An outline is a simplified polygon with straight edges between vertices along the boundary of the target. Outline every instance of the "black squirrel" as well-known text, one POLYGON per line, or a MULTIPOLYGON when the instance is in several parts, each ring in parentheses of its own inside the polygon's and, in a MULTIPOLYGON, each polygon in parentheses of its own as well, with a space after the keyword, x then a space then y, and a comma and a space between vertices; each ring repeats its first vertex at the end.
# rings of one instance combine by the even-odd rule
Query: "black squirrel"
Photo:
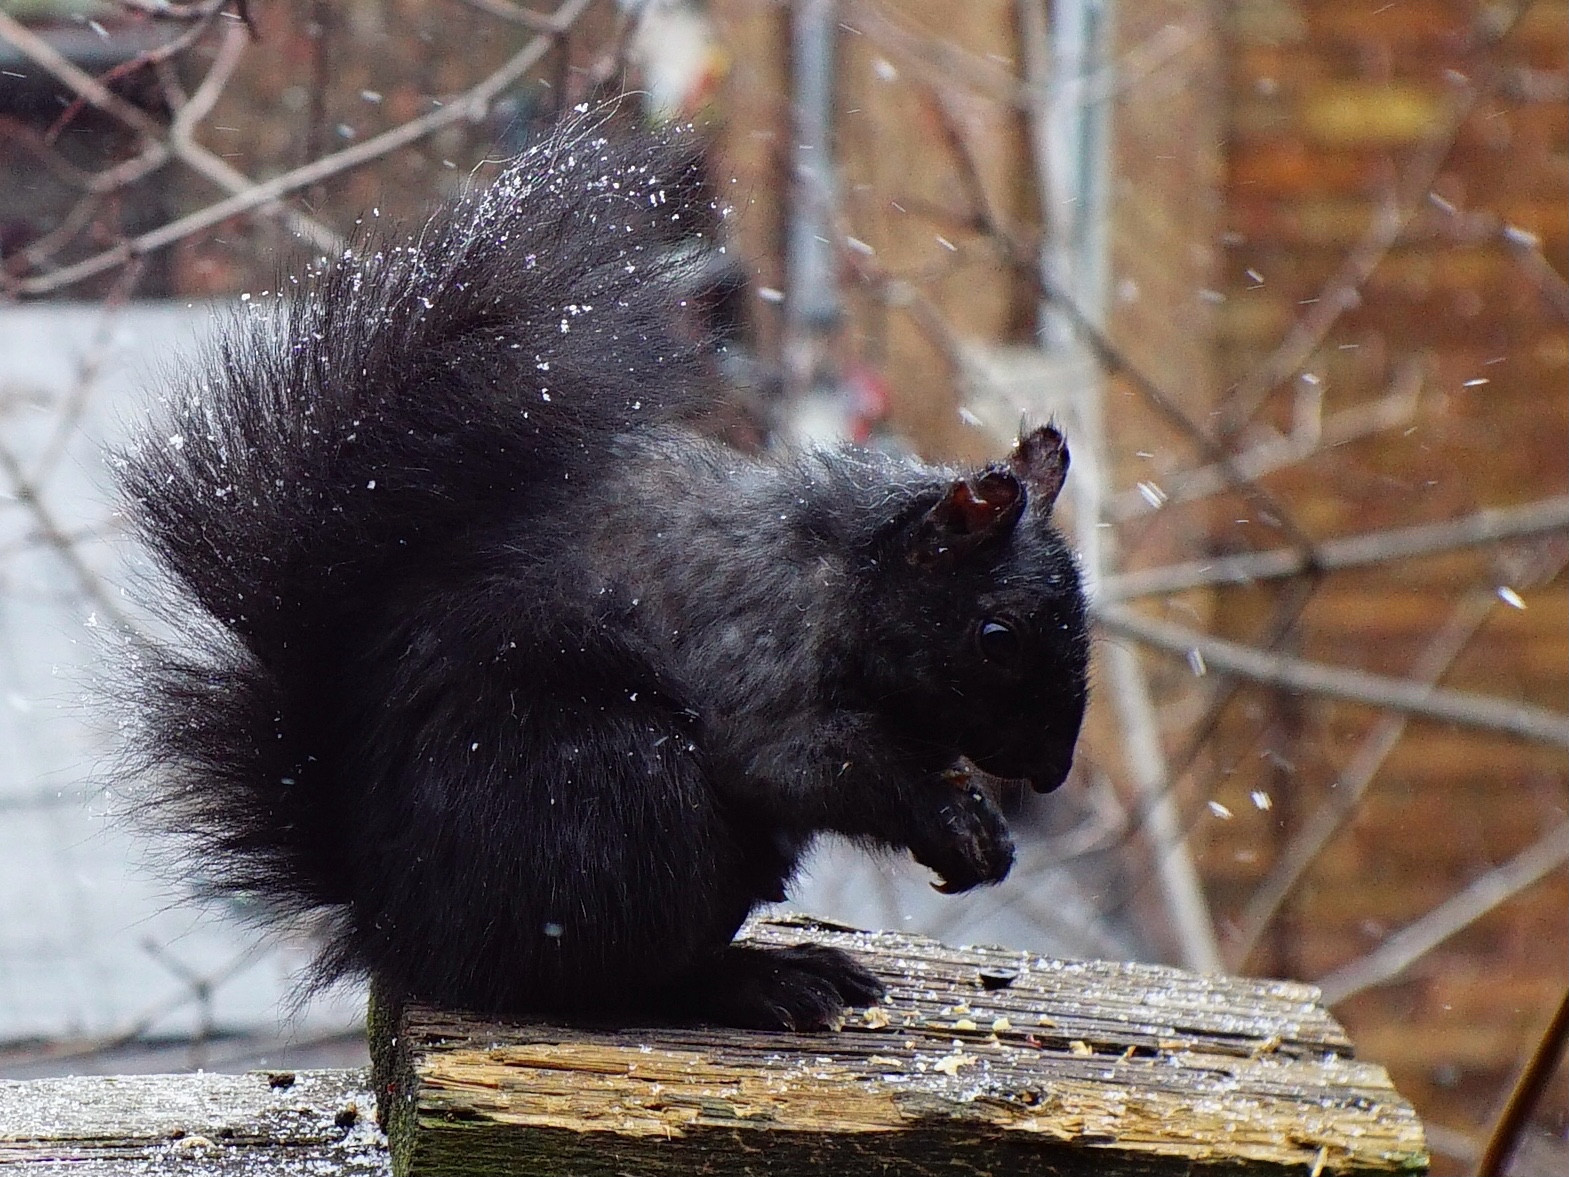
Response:
POLYGON ((1006 461, 966 475, 858 450, 758 459, 702 439, 687 427, 713 400, 712 360, 680 305, 692 238, 713 232, 715 213, 682 135, 578 131, 548 139, 402 243, 369 248, 305 275, 284 310, 243 313, 209 366, 118 459, 127 515, 203 623, 138 668, 143 753, 162 816, 190 838, 210 889, 258 898, 272 914, 326 911, 332 929, 319 974, 369 973, 397 994, 503 1014, 688 1017, 744 1026, 815 1029, 880 995, 879 982, 846 954, 822 946, 769 951, 730 944, 756 905, 782 899, 800 856, 821 830, 910 852, 954 892, 1004 878, 1014 855, 1006 824, 963 765, 1051 790, 1067 775, 1086 700, 1087 620, 1073 555, 1050 521, 1069 455, 1054 427, 1026 432, 1006 461))

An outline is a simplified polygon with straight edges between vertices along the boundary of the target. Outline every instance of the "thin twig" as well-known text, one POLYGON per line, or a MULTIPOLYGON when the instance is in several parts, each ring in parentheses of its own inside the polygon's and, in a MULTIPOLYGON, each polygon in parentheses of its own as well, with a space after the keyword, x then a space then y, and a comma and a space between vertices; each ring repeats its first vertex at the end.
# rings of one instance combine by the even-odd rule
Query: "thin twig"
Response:
POLYGON ((1546 1089, 1569 1037, 1569 991, 1565 992, 1554 1015, 1513 1088, 1482 1155, 1478 1171, 1484 1177, 1504 1177, 1521 1136, 1546 1089))
MULTIPOLYGON (((1396 372, 1389 391, 1375 400, 1336 412, 1321 422, 1300 422, 1288 436, 1277 435, 1236 453, 1231 459, 1232 468, 1247 479, 1255 479, 1310 459, 1330 448, 1409 423, 1415 413, 1424 376, 1425 361, 1411 359, 1396 372)), ((1120 523, 1168 506, 1211 496, 1228 489, 1225 469, 1212 463, 1165 476, 1160 484, 1146 483, 1115 498, 1109 517, 1120 523)))
POLYGON ((239 63, 250 39, 242 24, 231 24, 227 30, 212 64, 194 93, 179 106, 170 125, 170 138, 185 147, 195 147, 194 133, 197 123, 208 115, 216 104, 239 63))
MULTIPOLYGON (((11 115, 0 114, 0 137, 16 143, 30 154, 59 181, 78 189, 86 188, 88 174, 63 157, 54 147, 46 142, 36 129, 11 115)), ((11 166, 19 166, 19 160, 11 166)))
MULTIPOLYGON (((986 195, 974 156, 951 114, 945 94, 935 84, 930 87, 930 98, 971 208, 972 227, 997 244, 1005 261, 1041 289, 1042 294, 1069 318, 1104 370, 1123 375, 1149 404, 1192 441, 1209 462, 1212 474, 1266 510, 1287 538, 1301 546, 1306 560, 1313 558, 1310 538, 1296 525, 1288 508, 1216 444, 1160 386, 1143 373, 1077 304, 1042 272, 1020 235, 1005 224, 986 195)), ((963 350, 930 299, 924 304, 910 287, 856 253, 844 259, 864 276, 881 278, 886 304, 908 309, 929 339, 936 343, 956 368, 962 368, 963 350)), ((1046 84, 1047 63, 1031 61, 1028 50, 1025 63, 1028 77, 1024 92, 1032 111, 1052 92, 1046 84)), ((1027 51, 1035 37, 1025 36, 1027 51)), ((1027 5, 1020 19, 1030 18, 1027 5)))
MULTIPOLYGON (((1399 712, 1380 716, 1338 776, 1324 803, 1295 831, 1264 879, 1253 890, 1227 942, 1227 961, 1234 970, 1248 960, 1264 930, 1270 925, 1286 898, 1323 849, 1359 805, 1372 781, 1407 729, 1408 716, 1399 712)), ((1463 601, 1412 669, 1411 681, 1431 684, 1439 679, 1499 602, 1495 592, 1476 592, 1463 601)))
POLYGON ((875 289, 884 305, 890 310, 903 310, 928 344, 940 353, 953 371, 962 370, 965 358, 964 343, 946 318, 937 302, 918 285, 893 275, 874 259, 847 247, 839 249, 839 259, 859 282, 875 289))
POLYGON ((1070 319, 1080 337, 1107 372, 1119 374, 1130 383, 1141 398, 1198 448, 1203 457, 1223 476, 1228 485, 1266 511, 1284 535, 1298 549, 1294 554, 1301 563, 1299 571, 1317 563, 1314 541, 1296 522, 1291 511, 1274 493, 1239 468, 1234 456, 1197 424, 1159 384, 1140 369, 1078 305, 1065 291, 1043 278, 1043 286, 1054 307, 1070 319))
POLYGON ((90 1037, 52 1042, 41 1048, 35 1045, 18 1048, 0 1048, 0 1064, 46 1060, 56 1062, 97 1055, 128 1046, 142 1038, 157 1024, 242 973, 263 957, 263 945, 252 943, 201 979, 202 985, 190 985, 190 974, 177 978, 186 984, 168 997, 149 1004, 140 1012, 130 1017, 118 1028, 90 1037))
MULTIPOLYGON (((1186 727, 1184 744, 1169 760, 1167 790, 1171 791, 1193 768, 1215 733, 1230 702, 1243 685, 1243 679, 1218 672, 1205 677, 1212 684, 1198 719, 1186 727)), ((1290 634, 1317 588, 1319 581, 1304 579, 1292 583, 1289 590, 1271 605, 1271 615, 1252 643, 1256 649, 1273 652, 1290 634)), ((1112 896, 1101 908, 1109 917, 1124 911, 1144 886, 1146 878, 1133 878, 1120 893, 1112 896)), ((1197 797, 1180 823, 1184 839, 1191 836, 1198 824, 1212 815, 1205 796, 1197 797)), ((1262 727, 1245 736, 1238 732, 1236 748, 1253 747, 1270 732, 1272 726, 1267 720, 1262 727)), ((1126 831, 1128 835, 1138 832, 1148 820, 1148 806, 1141 804, 1130 817, 1126 831)))
POLYGON ((0 286, 10 289, 15 283, 12 273, 14 263, 20 262, 29 267, 40 267, 56 251, 64 246, 91 223, 103 200, 101 196, 89 194, 80 198, 54 228, 19 251, 0 266, 0 286))
POLYGON ((1266 653, 1255 648, 1154 619, 1116 605, 1099 605, 1095 618, 1103 628, 1186 659, 1196 652, 1208 667, 1275 686, 1401 712, 1459 726, 1498 732, 1534 742, 1569 748, 1569 715, 1514 701, 1425 685, 1416 682, 1266 653))
POLYGON ((1481 876, 1434 909, 1389 937, 1375 950, 1317 980, 1325 1004, 1333 1006, 1362 991, 1392 979, 1439 944, 1569 861, 1569 824, 1564 822, 1507 862, 1481 876))
POLYGON ((172 0, 117 0, 121 5, 161 19, 200 21, 210 18, 229 6, 231 0, 193 0, 187 3, 179 3, 172 0))
POLYGON ((1560 496, 1512 507, 1488 509, 1454 520, 1367 533, 1319 542, 1312 560, 1293 549, 1277 549, 1194 561, 1108 577, 1098 585, 1097 594, 1102 601, 1117 602, 1173 594, 1197 588, 1252 583, 1313 572, 1322 573, 1445 553, 1509 539, 1569 532, 1569 496, 1560 496))
MULTIPOLYGON (((158 68, 182 54, 203 37, 227 0, 223 0, 206 13, 193 14, 191 26, 174 38, 118 64, 96 79, 104 88, 147 68, 159 74, 158 68)), ((91 104, 86 96, 80 93, 77 98, 63 110, 45 134, 50 143, 73 121, 83 106, 91 104)), ((135 0, 120 0, 121 3, 131 3, 135 0)))
POLYGON ((1172 796, 1170 772, 1159 740, 1159 727, 1147 682, 1134 651, 1120 644, 1109 648, 1107 676, 1121 725, 1128 769, 1132 777, 1155 859, 1154 874, 1160 879, 1166 908, 1183 952, 1183 965, 1200 972, 1219 973, 1223 967, 1212 915, 1172 796))
POLYGON ((1506 221, 1494 211, 1465 211, 1436 194, 1429 194, 1428 203, 1445 215, 1448 234, 1452 240, 1464 245, 1486 242, 1501 244, 1506 247, 1547 304, 1563 319, 1569 322, 1569 283, 1546 258, 1538 235, 1506 221))
MULTIPOLYGON (((1233 388, 1223 408, 1221 437, 1233 437, 1247 424, 1269 396, 1303 367, 1343 315, 1361 304, 1361 289, 1425 204, 1468 119, 1483 97, 1503 81, 1502 71, 1494 68, 1450 97, 1449 109, 1440 129, 1402 172, 1400 191, 1374 213, 1371 224, 1309 306, 1308 311, 1294 322, 1285 339, 1233 388)), ((1496 44, 1518 23, 1530 0, 1520 0, 1477 38, 1481 49, 1496 44)))
POLYGON ((90 196, 103 195, 141 179, 155 170, 170 158, 170 152, 163 143, 148 142, 139 153, 99 171, 90 173, 77 169, 35 131, 8 117, 0 116, 0 134, 18 143, 63 184, 90 196))
POLYGON ((53 474, 57 463, 64 455, 93 397, 99 375, 112 349, 119 314, 132 294, 138 267, 129 267, 116 277, 113 287, 98 303, 103 313, 98 316, 90 344, 84 349, 77 365, 76 377, 60 402, 49 433, 27 477, 36 493, 40 492, 53 474))
MULTIPOLYGON (((164 127, 139 108, 114 93, 9 14, 0 9, 0 37, 96 107, 145 136, 151 143, 168 142, 174 155, 222 189, 241 194, 254 188, 251 181, 217 156, 196 145, 171 142, 164 127)), ((138 251, 122 247, 97 255, 104 262, 62 282, 61 277, 80 268, 67 266, 43 279, 19 281, 17 288, 23 293, 43 293, 127 262, 138 251)), ((292 230, 325 252, 336 252, 342 243, 334 232, 306 215, 280 206, 278 212, 286 218, 292 230)), ((268 200, 253 203, 266 204, 268 200)))
MULTIPOLYGON (((1404 715, 1392 714, 1382 716, 1369 731, 1336 780, 1327 800, 1293 835, 1264 880, 1255 889, 1244 908, 1228 947, 1231 966, 1238 967, 1247 959, 1260 936, 1284 900, 1326 844, 1353 813, 1382 765, 1403 735, 1408 722, 1404 715)), ((1416 683, 1436 683, 1501 602, 1495 591, 1480 588, 1461 601, 1412 668, 1409 678, 1416 683)), ((1569 558, 1562 543, 1535 557, 1516 579, 1522 585, 1548 583, 1562 573, 1569 558)))
MULTIPOLYGON (((261 183, 247 184, 232 196, 46 276, 17 282, 17 287, 23 294, 41 294, 62 288, 123 263, 126 259, 161 249, 231 217, 271 203, 288 194, 378 158, 428 136, 450 124, 482 116, 498 96, 533 67, 594 0, 566 0, 553 18, 556 31, 538 36, 484 80, 434 110, 362 142, 261 183)), ((313 245, 333 254, 342 249, 342 242, 334 234, 322 241, 308 235, 313 245)))
POLYGON ((554 23, 555 17, 524 8, 508 0, 462 0, 462 2, 479 11, 538 33, 553 33, 559 31, 554 23))
MULTIPOLYGON (((932 116, 955 167, 968 212, 963 227, 987 237, 997 244, 1013 270, 1033 283, 1038 271, 1039 240, 1028 241, 1008 223, 989 193, 969 137, 964 131, 950 95, 933 83, 924 87, 925 104, 932 116)), ((931 209, 927 214, 937 220, 944 215, 941 209, 931 209)), ((906 208, 916 208, 917 202, 907 198, 903 203, 906 208)))
POLYGON ((42 539, 74 576, 83 595, 109 620, 122 629, 137 643, 145 646, 151 644, 150 638, 122 609, 109 593, 100 577, 86 563, 66 532, 48 508, 27 476, 21 464, 12 451, 0 444, 0 471, 11 484, 13 497, 31 516, 42 539))
POLYGON ((1115 63, 1097 68, 1076 77, 1021 79, 992 58, 966 49, 951 39, 897 20, 892 6, 852 0, 844 6, 841 22, 926 79, 958 84, 969 92, 1024 112, 1048 99, 1050 86, 1060 86, 1064 100, 1080 105, 1103 104, 1156 75, 1197 43, 1191 31, 1178 25, 1163 25, 1144 41, 1127 49, 1115 63))

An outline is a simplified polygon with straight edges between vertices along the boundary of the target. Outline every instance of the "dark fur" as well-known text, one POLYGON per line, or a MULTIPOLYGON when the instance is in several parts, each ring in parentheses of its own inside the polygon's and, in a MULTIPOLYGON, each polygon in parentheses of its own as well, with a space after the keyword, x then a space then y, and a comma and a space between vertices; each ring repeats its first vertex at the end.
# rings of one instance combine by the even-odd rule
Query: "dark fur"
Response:
POLYGON ((1086 625, 1073 559, 1048 518, 1067 458, 1054 430, 1035 431, 1006 465, 964 480, 948 472, 853 451, 762 462, 698 440, 678 423, 709 407, 708 365, 675 308, 687 264, 667 244, 713 222, 681 141, 607 141, 561 137, 522 157, 494 186, 437 217, 416 241, 311 275, 283 314, 255 313, 231 333, 208 378, 190 387, 122 463, 129 512, 159 561, 216 626, 145 670, 146 752, 157 768, 158 805, 195 840, 211 887, 256 896, 277 912, 330 909, 337 927, 322 973, 371 972, 397 992, 499 1012, 692 1015, 744 1025, 814 1027, 880 992, 875 980, 845 955, 821 948, 769 953, 728 943, 757 903, 780 898, 811 837, 825 829, 912 852, 956 890, 1004 877, 1013 853, 1001 816, 952 766, 962 754, 989 771, 1054 788, 1066 773, 1085 700, 1086 625))

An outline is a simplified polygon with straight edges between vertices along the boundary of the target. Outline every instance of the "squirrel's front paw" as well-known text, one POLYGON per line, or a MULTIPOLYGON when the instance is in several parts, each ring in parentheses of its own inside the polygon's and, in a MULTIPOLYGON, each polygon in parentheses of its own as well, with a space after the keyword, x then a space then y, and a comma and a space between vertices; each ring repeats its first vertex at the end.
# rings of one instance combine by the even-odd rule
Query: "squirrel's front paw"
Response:
POLYGON ((950 894, 962 892, 981 884, 998 882, 1007 876, 1014 860, 1014 845, 1004 819, 985 795, 962 778, 950 779, 917 839, 910 844, 914 859, 938 873, 942 881, 932 885, 939 891, 950 894))

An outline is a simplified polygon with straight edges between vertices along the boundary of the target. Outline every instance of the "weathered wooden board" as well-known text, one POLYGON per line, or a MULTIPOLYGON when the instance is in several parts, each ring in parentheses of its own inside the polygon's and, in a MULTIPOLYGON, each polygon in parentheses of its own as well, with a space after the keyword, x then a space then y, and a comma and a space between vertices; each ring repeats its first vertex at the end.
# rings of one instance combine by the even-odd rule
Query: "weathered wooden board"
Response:
POLYGON ((212 1073, 62 1078, 0 1083, 0 1170, 22 1177, 118 1177, 173 1173, 194 1177, 227 1177, 242 1174, 385 1177, 391 1171, 385 1139, 375 1125, 373 1098, 363 1069, 236 1074, 212 1073))
POLYGON ((603 1029, 504 1023, 422 1007, 372 1007, 372 1065, 397 1174, 591 1175, 877 1173, 1220 1174, 1378 1174, 1426 1172, 1422 1126, 1380 1067, 1353 1059, 1349 1042, 1308 985, 1195 975, 1150 965, 1056 961, 1001 949, 950 948, 922 938, 830 928, 801 921, 766 921, 748 930, 754 943, 795 943, 807 937, 853 950, 883 978, 890 992, 881 1007, 853 1013, 840 1031, 814 1035, 746 1033, 714 1028, 603 1029))

